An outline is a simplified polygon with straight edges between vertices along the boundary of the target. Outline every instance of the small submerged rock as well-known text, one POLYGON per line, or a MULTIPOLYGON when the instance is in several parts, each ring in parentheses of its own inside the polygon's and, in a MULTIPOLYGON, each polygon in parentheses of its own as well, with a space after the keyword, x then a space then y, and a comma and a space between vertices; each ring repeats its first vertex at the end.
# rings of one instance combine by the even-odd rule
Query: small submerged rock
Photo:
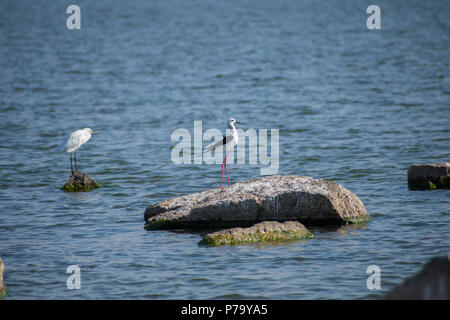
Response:
POLYGON ((246 227, 262 221, 299 221, 305 224, 324 224, 335 225, 367 222, 370 218, 359 198, 341 185, 331 181, 321 180, 303 176, 283 176, 278 175, 238 182, 223 190, 216 188, 167 200, 150 206, 146 210, 144 216, 147 229, 167 229, 180 227, 187 228, 207 227, 211 228, 230 227, 246 227))
POLYGON ((87 175, 79 171, 74 171, 61 189, 67 192, 81 192, 90 191, 101 186, 93 179, 87 175))
POLYGON ((416 189, 420 190, 446 188, 450 188, 450 163, 440 163, 438 164, 415 164, 411 166, 408 170, 408 185, 410 189, 416 189))
POLYGON ((450 300, 450 252, 446 256, 433 258, 428 262, 418 274, 408 279, 388 293, 383 299, 396 300, 450 300))
POLYGON ((234 245, 255 242, 268 242, 294 240, 300 240, 312 238, 313 234, 306 229, 302 224, 296 221, 287 221, 282 223, 274 221, 265 221, 248 228, 236 228, 228 229, 207 234, 202 239, 199 244, 214 246, 227 245, 234 245))
POLYGON ((0 259, 0 298, 4 297, 6 294, 6 286, 4 285, 3 278, 4 268, 4 264, 1 258, 0 259))

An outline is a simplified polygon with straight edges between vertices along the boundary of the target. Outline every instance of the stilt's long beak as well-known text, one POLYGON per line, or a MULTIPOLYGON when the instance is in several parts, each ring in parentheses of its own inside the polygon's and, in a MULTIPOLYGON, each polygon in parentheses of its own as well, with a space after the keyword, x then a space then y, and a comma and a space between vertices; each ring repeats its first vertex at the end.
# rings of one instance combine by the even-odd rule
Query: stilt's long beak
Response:
POLYGON ((245 125, 245 123, 240 121, 236 121, 235 123, 237 127, 238 124, 241 129, 242 127, 240 126, 245 125))
POLYGON ((238 127, 243 130, 247 130, 247 128, 245 126, 246 124, 242 122, 237 122, 235 123, 240 126, 238 127))

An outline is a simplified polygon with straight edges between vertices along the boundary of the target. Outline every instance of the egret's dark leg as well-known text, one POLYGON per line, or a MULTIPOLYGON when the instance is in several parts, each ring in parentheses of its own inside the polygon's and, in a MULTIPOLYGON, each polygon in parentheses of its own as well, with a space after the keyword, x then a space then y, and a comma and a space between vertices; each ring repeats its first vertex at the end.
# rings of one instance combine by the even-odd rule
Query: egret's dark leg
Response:
POLYGON ((78 172, 77 158, 77 152, 75 149, 75 167, 78 172))
POLYGON ((70 158, 71 168, 71 172, 73 176, 74 171, 73 170, 72 157, 72 153, 70 153, 70 158))

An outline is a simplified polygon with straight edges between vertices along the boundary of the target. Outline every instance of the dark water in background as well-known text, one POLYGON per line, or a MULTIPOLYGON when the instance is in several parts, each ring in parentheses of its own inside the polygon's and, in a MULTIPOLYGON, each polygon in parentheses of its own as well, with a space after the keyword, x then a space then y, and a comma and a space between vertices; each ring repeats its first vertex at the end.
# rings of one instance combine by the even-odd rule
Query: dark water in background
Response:
MULTIPOLYGON (((449 162, 450 121, 449 80, 450 1, 376 1, 381 8, 382 30, 370 31, 366 27, 368 1, 103 1, 75 1, 81 7, 82 30, 68 31, 65 24, 68 1, 2 1, 0 5, 0 255, 6 263, 5 279, 11 298, 89 298, 194 298, 345 299, 377 297, 416 272, 432 257, 450 251, 449 191, 408 191, 405 172, 411 163, 449 162), (203 127, 225 129, 226 119, 232 116, 245 122, 247 128, 280 128, 280 174, 294 174, 334 180, 359 195, 372 219, 368 225, 313 230, 315 239, 279 245, 207 248, 197 246, 200 234, 144 230, 143 214, 147 205, 182 194, 218 186, 220 165, 173 165, 170 159, 170 135, 175 128, 193 129, 193 120, 203 120, 203 127), (103 131, 81 148, 78 156, 81 169, 105 185, 91 193, 68 194, 59 190, 69 175, 69 156, 53 151, 74 130, 86 127, 103 131), (381 292, 366 289, 366 268, 374 263, 382 269, 381 292), (65 269, 74 263, 81 267, 81 290, 67 290, 65 269)), ((259 176, 258 166, 229 165, 232 182, 259 176)))

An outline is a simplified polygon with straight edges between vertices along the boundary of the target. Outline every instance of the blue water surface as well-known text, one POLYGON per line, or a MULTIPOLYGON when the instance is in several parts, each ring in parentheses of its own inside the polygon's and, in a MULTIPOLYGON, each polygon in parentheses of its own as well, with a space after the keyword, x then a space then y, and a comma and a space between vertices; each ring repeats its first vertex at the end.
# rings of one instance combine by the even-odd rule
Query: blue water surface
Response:
MULTIPOLYGON (((68 1, 1 0, 0 5, 0 255, 5 263, 5 279, 10 299, 356 299, 376 299, 419 270, 430 258, 450 251, 450 191, 409 191, 405 174, 410 164, 449 162, 450 122, 449 85, 450 1, 376 1, 381 9, 381 30, 366 29, 368 1, 261 0, 193 1, 172 0, 76 1, 81 9, 81 30, 68 30, 66 24, 68 1), (225 130, 229 116, 245 123, 245 128, 280 129, 279 174, 295 174, 336 181, 360 197, 372 219, 368 224, 335 228, 311 228, 315 239, 271 245, 199 247, 199 233, 144 230, 143 212, 148 205, 183 194, 219 187, 220 165, 193 164, 175 165, 171 160, 171 132, 180 127, 193 132, 194 121, 202 121, 204 130, 214 128, 225 130), (90 193, 66 193, 60 190, 70 172, 69 155, 54 151, 72 131, 86 127, 101 131, 77 152, 80 168, 104 186, 90 193), (376 264, 381 270, 381 290, 367 290, 367 266, 376 264), (81 267, 81 290, 69 290, 66 286, 68 265, 81 267)), ((228 164, 232 183, 260 176, 260 165, 228 164)))

